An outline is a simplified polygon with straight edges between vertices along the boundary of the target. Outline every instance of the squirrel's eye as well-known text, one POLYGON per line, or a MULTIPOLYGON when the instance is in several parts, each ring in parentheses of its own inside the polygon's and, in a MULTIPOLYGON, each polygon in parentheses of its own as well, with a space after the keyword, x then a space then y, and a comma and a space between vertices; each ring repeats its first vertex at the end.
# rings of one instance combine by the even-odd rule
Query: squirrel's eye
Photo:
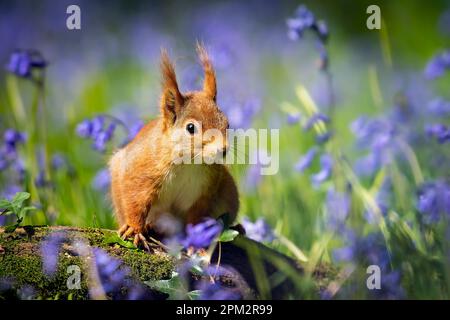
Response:
POLYGON ((192 135, 197 132, 197 130, 194 124, 193 123, 189 123, 188 125, 187 123, 186 130, 192 135))

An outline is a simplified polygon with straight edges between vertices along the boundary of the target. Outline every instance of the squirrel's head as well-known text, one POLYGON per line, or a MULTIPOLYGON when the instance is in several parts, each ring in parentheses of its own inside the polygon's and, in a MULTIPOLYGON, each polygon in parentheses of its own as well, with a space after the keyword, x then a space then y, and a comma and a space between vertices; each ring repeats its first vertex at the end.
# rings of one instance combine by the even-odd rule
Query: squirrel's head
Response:
POLYGON ((225 155, 228 148, 227 138, 228 120, 224 113, 220 110, 216 103, 217 90, 215 73, 212 65, 205 48, 201 45, 197 43, 197 51, 204 70, 204 78, 203 89, 200 91, 181 93, 178 86, 174 67, 169 58, 165 50, 162 51, 161 62, 162 81, 163 89, 160 106, 163 123, 163 130, 169 134, 173 143, 173 147, 177 157, 186 156, 190 159, 201 159, 208 163, 222 160, 225 155))

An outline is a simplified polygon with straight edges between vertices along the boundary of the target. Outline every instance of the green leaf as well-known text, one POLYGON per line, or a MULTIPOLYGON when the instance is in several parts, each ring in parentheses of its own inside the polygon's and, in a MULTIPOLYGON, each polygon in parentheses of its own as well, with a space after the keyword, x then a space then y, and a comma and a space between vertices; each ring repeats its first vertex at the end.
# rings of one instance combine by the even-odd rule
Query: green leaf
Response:
POLYGON ((19 215, 22 216, 24 216, 25 213, 29 211, 36 210, 36 207, 32 206, 29 206, 22 208, 19 215))
POLYGON ((229 229, 227 229, 223 231, 219 237, 218 241, 223 242, 229 242, 234 240, 237 235, 239 235, 239 232, 235 230, 229 229))
POLYGON ((167 294, 169 295, 168 300, 174 300, 185 299, 187 295, 191 299, 196 297, 195 293, 192 294, 192 298, 188 295, 192 292, 186 292, 180 277, 177 272, 173 272, 171 279, 165 280, 147 281, 143 282, 151 288, 167 294))
POLYGON ((123 240, 123 239, 118 236, 118 234, 114 233, 105 237, 103 241, 106 244, 117 244, 123 247, 130 249, 137 249, 137 247, 130 241, 123 240))
POLYGON ((9 215, 14 213, 14 212, 10 210, 5 210, 7 211, 0 212, 0 215, 9 215))
POLYGON ((11 202, 14 205, 21 207, 24 201, 30 198, 30 193, 26 192, 19 192, 18 191, 11 202))
POLYGON ((10 209, 12 206, 10 201, 6 199, 2 199, 1 201, 0 199, 0 208, 5 209, 10 209))
POLYGON ((187 297, 191 300, 197 300, 199 299, 201 294, 201 290, 194 290, 192 291, 191 291, 187 293, 187 297))
POLYGON ((193 265, 190 269, 191 272, 196 275, 203 275, 204 273, 204 272, 201 266, 199 265, 193 265))

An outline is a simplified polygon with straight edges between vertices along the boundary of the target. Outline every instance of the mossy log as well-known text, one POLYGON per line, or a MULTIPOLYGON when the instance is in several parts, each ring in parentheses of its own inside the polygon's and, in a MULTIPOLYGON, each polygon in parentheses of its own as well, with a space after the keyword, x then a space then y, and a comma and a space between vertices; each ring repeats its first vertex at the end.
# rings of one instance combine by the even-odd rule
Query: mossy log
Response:
MULTIPOLYGON (((79 266, 83 274, 87 271, 85 262, 76 252, 73 247, 74 240, 83 239, 88 246, 101 248, 107 252, 110 256, 118 258, 131 270, 131 276, 143 282, 148 281, 169 279, 176 267, 176 261, 159 247, 155 247, 153 253, 148 253, 141 250, 133 250, 114 244, 105 243, 105 238, 112 235, 115 231, 94 228, 31 226, 26 226, 9 233, 0 228, 0 279, 12 279, 15 292, 28 287, 36 291, 35 297, 46 299, 89 299, 87 277, 82 277, 81 288, 77 290, 67 289, 67 267, 71 265, 79 266), (66 236, 59 254, 59 261, 56 273, 51 278, 43 272, 43 265, 41 253, 41 243, 51 232, 63 231, 66 236)), ((238 236, 233 242, 220 243, 213 254, 211 262, 229 267, 238 272, 225 275, 221 282, 234 288, 238 282, 243 297, 248 298, 297 298, 293 278, 302 276, 303 271, 296 261, 265 246, 242 236, 238 236), (268 279, 275 278, 279 274, 278 270, 286 271, 287 268, 293 277, 279 277, 276 285, 268 285, 268 279)), ((320 287, 334 272, 328 271, 315 274, 319 276, 316 282, 320 287)), ((156 293, 152 296, 161 299, 167 298, 166 294, 156 293)), ((0 293, 0 299, 9 298, 5 293, 0 293)))

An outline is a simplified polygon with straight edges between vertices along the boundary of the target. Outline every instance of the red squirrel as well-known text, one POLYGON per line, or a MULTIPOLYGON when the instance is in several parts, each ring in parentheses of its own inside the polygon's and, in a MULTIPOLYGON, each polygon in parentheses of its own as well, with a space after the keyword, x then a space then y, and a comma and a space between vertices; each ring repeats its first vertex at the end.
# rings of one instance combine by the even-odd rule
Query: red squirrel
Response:
POLYGON ((223 214, 228 213, 231 222, 236 219, 239 206, 238 191, 233 178, 224 164, 217 163, 209 164, 174 164, 174 150, 189 150, 191 159, 201 156, 206 157, 225 157, 228 147, 227 139, 228 119, 216 104, 217 90, 215 72, 206 50, 202 45, 197 44, 197 52, 204 70, 204 82, 202 91, 181 93, 178 86, 174 67, 164 49, 161 54, 162 92, 160 103, 160 116, 146 124, 129 144, 113 154, 109 163, 111 175, 111 194, 114 208, 119 225, 119 235, 123 238, 133 237, 135 246, 142 245, 148 249, 148 244, 145 235, 148 230, 154 230, 159 216, 168 213, 177 218, 185 224, 196 224, 206 217, 218 218, 223 214), (224 139, 200 136, 199 125, 204 132, 209 129, 219 130, 224 139), (174 132, 182 132, 181 138, 174 139, 174 132))

